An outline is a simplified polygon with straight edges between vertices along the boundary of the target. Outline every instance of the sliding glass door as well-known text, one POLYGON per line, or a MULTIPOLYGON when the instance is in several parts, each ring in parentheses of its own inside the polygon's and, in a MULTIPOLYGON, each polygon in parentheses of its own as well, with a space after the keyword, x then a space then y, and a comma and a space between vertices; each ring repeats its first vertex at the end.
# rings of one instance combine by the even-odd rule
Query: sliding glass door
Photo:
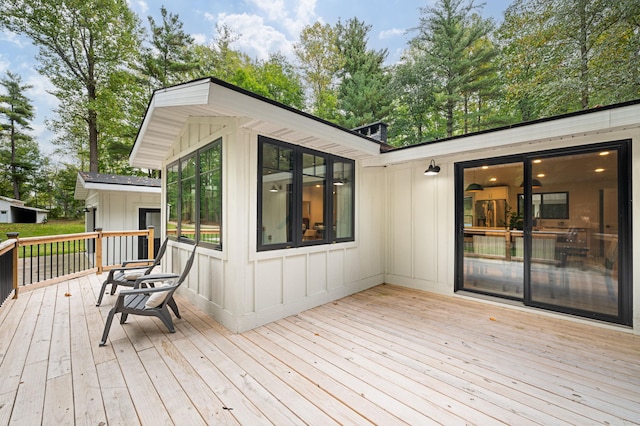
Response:
POLYGON ((629 254, 630 217, 629 164, 629 143, 624 141, 586 147, 527 154, 519 156, 470 162, 457 165, 457 259, 456 290, 464 290, 519 300, 528 305, 624 324, 631 323, 631 290, 629 254))

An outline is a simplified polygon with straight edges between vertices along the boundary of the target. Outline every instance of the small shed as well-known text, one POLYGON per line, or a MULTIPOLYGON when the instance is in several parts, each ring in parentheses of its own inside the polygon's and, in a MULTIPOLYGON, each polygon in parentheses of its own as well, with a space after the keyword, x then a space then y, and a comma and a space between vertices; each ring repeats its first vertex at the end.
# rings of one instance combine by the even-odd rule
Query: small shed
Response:
POLYGON ((5 197, 0 197, 0 223, 43 223, 47 221, 48 210, 26 206, 23 201, 5 197))
MULTIPOLYGON (((98 173, 79 171, 77 177, 74 198, 85 202, 85 229, 88 233, 100 227, 103 231, 116 230, 123 230, 146 229, 151 225, 160 231, 160 204, 161 180, 155 178, 98 173)), ((156 245, 159 245, 159 232, 156 232, 156 245)), ((141 246, 137 250, 144 250, 141 246)))

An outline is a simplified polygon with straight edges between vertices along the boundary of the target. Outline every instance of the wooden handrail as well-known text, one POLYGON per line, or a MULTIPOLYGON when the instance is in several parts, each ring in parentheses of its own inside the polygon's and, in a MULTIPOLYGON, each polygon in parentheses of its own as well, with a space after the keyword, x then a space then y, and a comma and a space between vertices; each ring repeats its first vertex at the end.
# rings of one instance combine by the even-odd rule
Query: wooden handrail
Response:
POLYGON ((18 248, 23 247, 32 246, 42 244, 51 244, 82 240, 94 240, 95 250, 95 264, 91 271, 95 270, 97 274, 101 274, 105 270, 118 265, 103 265, 103 238, 145 236, 149 240, 147 255, 149 259, 153 259, 155 250, 153 241, 155 236, 154 228, 150 227, 144 230, 104 231, 99 228, 92 232, 58 235, 19 238, 17 233, 9 235, 10 239, 4 242, 0 243, 0 256, 13 250, 13 282, 14 294, 13 298, 17 298, 18 294, 18 248))

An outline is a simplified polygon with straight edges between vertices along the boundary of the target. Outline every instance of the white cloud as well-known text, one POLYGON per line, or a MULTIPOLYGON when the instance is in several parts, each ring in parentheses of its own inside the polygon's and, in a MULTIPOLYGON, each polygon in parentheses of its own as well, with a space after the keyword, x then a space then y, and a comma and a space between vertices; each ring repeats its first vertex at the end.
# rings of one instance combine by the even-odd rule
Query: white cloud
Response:
POLYGON ((266 24, 263 18, 258 15, 243 14, 219 15, 217 22, 221 25, 226 25, 238 36, 238 40, 232 43, 233 47, 247 53, 252 57, 263 60, 267 59, 270 53, 276 52, 280 52, 284 55, 290 57, 293 53, 293 43, 287 39, 285 35, 277 30, 272 26, 266 24))
POLYGON ((2 31, 0 34, 0 41, 5 41, 14 44, 20 48, 27 46, 30 44, 27 39, 15 33, 8 31, 2 31))
POLYGON ((379 34, 379 39, 387 39, 395 37, 400 35, 404 35, 406 31, 402 29, 393 28, 393 29, 381 31, 379 34))
POLYGON ((193 39, 195 44, 201 45, 205 45, 207 41, 207 37, 206 35, 201 33, 196 33, 198 34, 191 34, 191 36, 193 39))
POLYGON ((135 2, 140 13, 144 15, 145 14, 148 12, 149 8, 147 1, 143 0, 139 0, 135 2))
POLYGON ((10 62, 6 61, 5 62, 2 58, 2 55, 0 55, 0 73, 3 74, 7 71, 10 65, 10 62))
POLYGON ((305 26, 314 22, 317 18, 315 10, 317 0, 250 0, 254 5, 266 14, 265 18, 269 21, 282 26, 286 31, 290 37, 297 39, 300 32, 305 26))
POLYGON ((55 89, 55 88, 48 78, 36 73, 37 74, 32 74, 23 79, 25 84, 33 86, 26 93, 27 96, 34 101, 36 107, 40 104, 48 110, 56 108, 59 104, 58 99, 49 92, 55 89))

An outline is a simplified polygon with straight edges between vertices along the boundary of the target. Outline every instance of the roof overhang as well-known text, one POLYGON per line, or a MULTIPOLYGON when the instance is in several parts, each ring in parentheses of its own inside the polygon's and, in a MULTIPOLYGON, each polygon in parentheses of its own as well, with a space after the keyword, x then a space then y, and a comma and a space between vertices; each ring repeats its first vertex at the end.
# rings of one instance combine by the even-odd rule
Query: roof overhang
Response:
POLYGON ((125 185, 119 184, 101 183, 85 181, 80 173, 78 172, 74 194, 74 199, 81 200, 86 200, 90 190, 97 190, 117 192, 141 193, 156 194, 161 194, 161 187, 155 187, 139 185, 125 185))
POLYGON ((557 141, 571 141, 583 136, 608 133, 640 128, 640 100, 625 103, 591 109, 554 117, 547 118, 506 127, 424 143, 396 149, 384 153, 378 158, 365 161, 364 166, 376 166, 396 164, 429 158, 454 156, 509 147, 530 146, 537 143, 557 141))
POLYGON ((286 106, 213 78, 207 78, 155 91, 148 107, 130 156, 130 165, 134 167, 153 169, 161 169, 164 161, 189 119, 193 118, 210 117, 240 118, 243 127, 264 135, 295 144, 357 160, 378 156, 380 152, 380 144, 373 140, 356 132, 346 129, 303 112, 286 106))

